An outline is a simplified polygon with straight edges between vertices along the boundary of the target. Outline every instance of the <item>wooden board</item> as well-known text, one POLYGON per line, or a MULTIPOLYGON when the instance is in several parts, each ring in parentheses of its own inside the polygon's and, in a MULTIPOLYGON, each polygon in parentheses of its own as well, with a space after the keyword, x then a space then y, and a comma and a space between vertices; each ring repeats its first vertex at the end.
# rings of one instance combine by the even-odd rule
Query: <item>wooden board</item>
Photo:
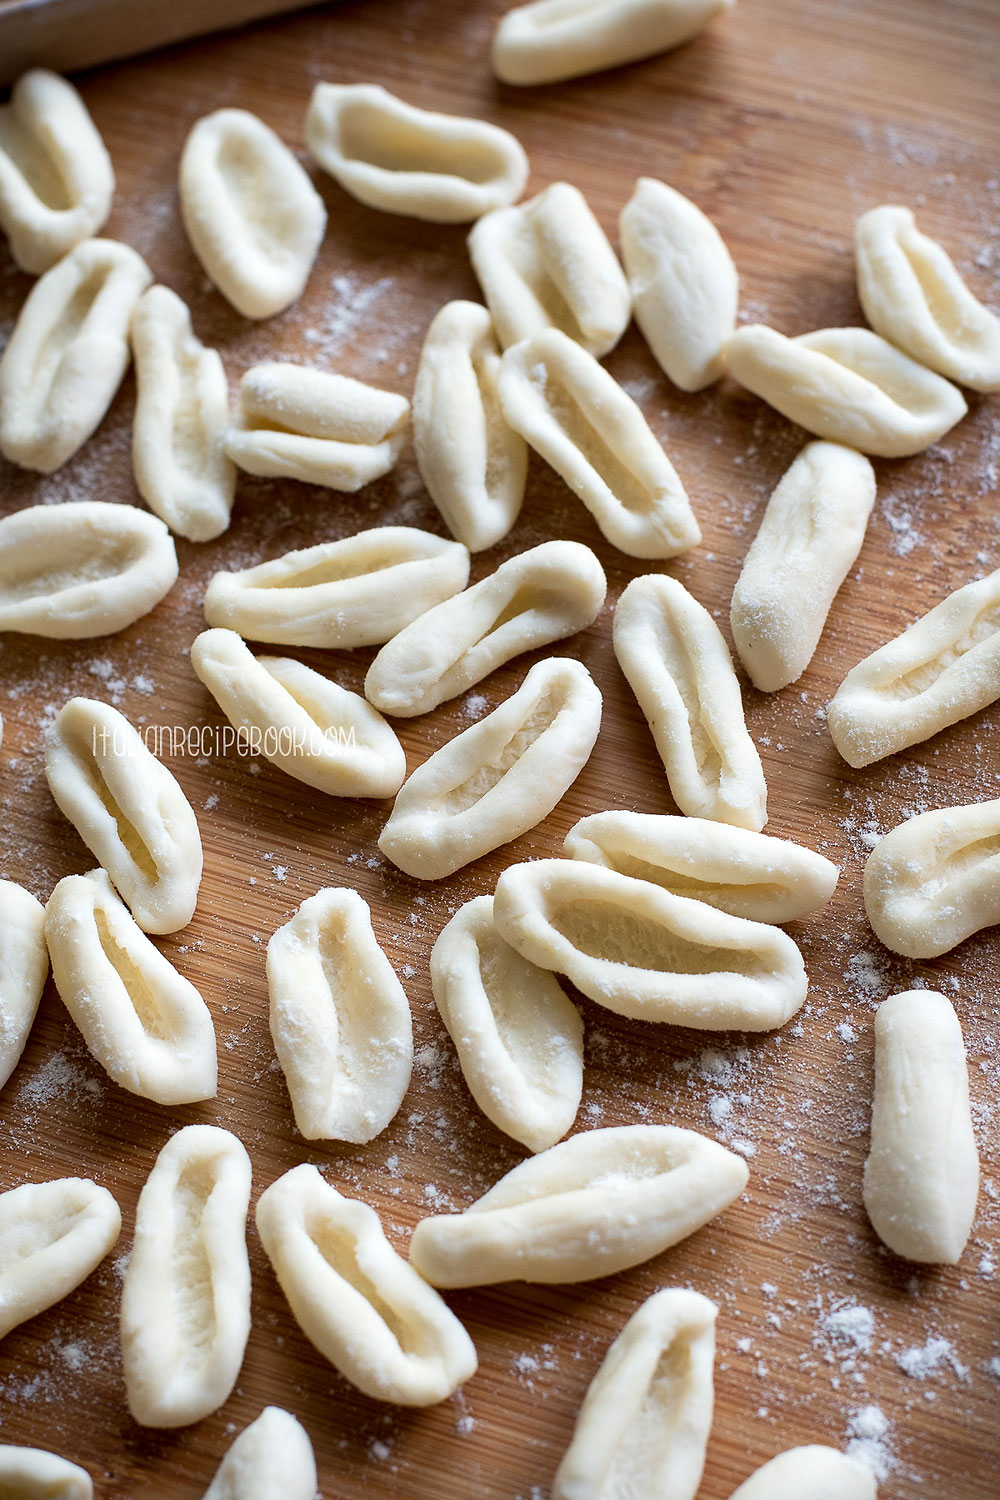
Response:
MULTIPOLYGON (((713 1035, 623 1021, 584 1001, 589 1057, 578 1128, 647 1120, 676 1122, 746 1146, 752 1171, 747 1198, 676 1250, 616 1278, 564 1290, 509 1286, 450 1297, 480 1348, 480 1371, 458 1397, 426 1412, 403 1412, 362 1398, 327 1366, 294 1326, 251 1229, 254 1326, 238 1391, 215 1416, 182 1433, 142 1432, 126 1414, 114 1320, 137 1194, 161 1144, 180 1123, 212 1120, 238 1131, 254 1160, 255 1195, 284 1170, 307 1159, 378 1208, 401 1250, 421 1215, 467 1204, 524 1155, 474 1108, 430 998, 427 954, 447 915, 517 859, 554 853, 578 816, 608 806, 674 810, 650 737, 610 653, 611 603, 642 566, 612 550, 554 474, 533 463, 523 518, 507 541, 474 561, 474 579, 514 552, 555 535, 592 544, 609 572, 609 603, 596 625, 563 647, 588 664, 606 697, 602 737, 580 780, 542 827, 449 880, 430 887, 396 874, 375 849, 388 806, 325 800, 263 762, 171 760, 201 819, 207 870, 195 921, 162 946, 211 1003, 220 1040, 220 1096, 211 1104, 169 1111, 120 1092, 89 1058, 55 993, 47 993, 23 1061, 0 1099, 1 1184, 90 1172, 120 1198, 126 1223, 118 1251, 75 1295, 5 1338, 0 1354, 0 1438, 52 1447, 89 1467, 101 1497, 197 1498, 233 1435, 271 1401, 295 1411, 314 1438, 324 1495, 342 1500, 544 1499, 586 1386, 611 1339, 644 1297, 663 1284, 693 1285, 720 1303, 716 1415, 701 1496, 724 1500, 756 1464, 798 1442, 846 1443, 851 1426, 874 1433, 891 1500, 985 1500, 996 1493, 997 1307, 997 935, 989 931, 935 964, 909 964, 883 951, 864 921, 859 878, 870 845, 908 812, 1000 794, 996 707, 907 754, 856 774, 839 761, 823 724, 824 707, 847 668, 959 584, 999 565, 996 401, 972 398, 969 418, 922 457, 878 465, 879 497, 859 562, 837 599, 815 660, 801 681, 773 698, 746 691, 747 715, 769 778, 770 831, 820 848, 844 866, 830 909, 796 928, 812 980, 800 1017, 774 1036, 713 1035), (263 945, 303 898, 328 883, 359 888, 413 1002, 417 1042, 415 1078, 396 1122, 366 1149, 308 1144, 296 1136, 268 1034, 263 945), (942 986, 954 998, 967 1035, 984 1179, 974 1236, 958 1268, 925 1270, 895 1261, 872 1236, 859 1201, 872 1081, 872 1015, 878 1000, 917 981, 942 986)), ((303 111, 315 80, 379 80, 416 104, 478 114, 513 128, 531 154, 533 191, 562 176, 581 185, 609 232, 638 172, 663 177, 693 196, 719 225, 741 269, 744 316, 790 331, 859 320, 850 247, 855 215, 884 200, 912 204, 986 299, 1000 302, 994 0, 742 1, 707 34, 675 55, 551 89, 517 93, 494 84, 484 59, 499 3, 372 0, 265 25, 90 75, 81 87, 114 156, 120 186, 108 232, 132 243, 191 305, 198 334, 220 346, 233 379, 260 358, 305 359, 410 393, 423 329, 446 298, 476 295, 461 231, 371 213, 321 178, 331 226, 305 296, 289 312, 260 326, 246 323, 207 285, 178 225, 176 158, 190 124, 218 104, 250 106, 300 148, 303 111)), ((110 699, 136 722, 217 726, 222 721, 186 661, 210 574, 383 521, 440 527, 407 449, 395 473, 352 499, 294 484, 241 480, 231 531, 209 546, 178 545, 182 579, 157 611, 120 636, 74 644, 4 637, 0 871, 45 898, 58 878, 93 862, 49 800, 41 768, 41 726, 73 692, 110 699)), ((669 568, 727 624, 729 594, 766 499, 804 436, 730 383, 693 397, 671 390, 633 328, 607 363, 638 399, 690 489, 705 543, 669 568)), ((49 479, 3 468, 2 508, 89 497, 137 504, 128 459, 133 390, 127 381, 104 425, 78 457, 49 479)), ((474 695, 399 728, 411 767, 517 685, 531 658, 496 673, 474 695)), ((370 653, 311 653, 303 658, 359 688, 370 653)), ((8 328, 30 282, 3 262, 0 319, 8 328)))

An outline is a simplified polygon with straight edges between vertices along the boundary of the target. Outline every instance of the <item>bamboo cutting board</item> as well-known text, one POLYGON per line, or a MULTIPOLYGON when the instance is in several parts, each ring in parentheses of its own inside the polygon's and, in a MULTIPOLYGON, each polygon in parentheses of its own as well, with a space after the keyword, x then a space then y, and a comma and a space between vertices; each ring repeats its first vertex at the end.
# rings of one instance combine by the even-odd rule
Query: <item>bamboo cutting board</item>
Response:
MULTIPOLYGON (((690 1126, 746 1151, 752 1172, 746 1198, 674 1251, 616 1278, 571 1288, 498 1287, 449 1297, 479 1347, 480 1371, 456 1398, 426 1412, 405 1412, 364 1399, 333 1372, 294 1326, 251 1228, 254 1325, 238 1390, 215 1416, 181 1433, 141 1431, 127 1416, 116 1337, 117 1304, 138 1191, 163 1141, 182 1123, 213 1121, 237 1131, 253 1158, 255 1196, 286 1168, 312 1160, 341 1188, 374 1204, 400 1250, 420 1216, 464 1207, 524 1155, 475 1109, 430 998, 428 951, 449 914, 517 859, 555 854, 576 818, 608 806, 674 811, 649 734, 611 656, 611 604, 643 565, 612 550, 554 474, 533 462, 523 517, 507 541, 474 561, 474 580, 516 551, 556 535, 591 544, 609 572, 609 604, 593 627, 559 648, 586 662, 605 695, 604 726, 590 765, 540 828, 447 881, 427 886, 394 872, 375 847, 389 805, 326 800, 267 764, 186 754, 170 760, 200 819, 207 867, 195 921, 162 947, 210 1002, 220 1041, 220 1094, 211 1104, 167 1110, 121 1092, 91 1061, 51 986, 21 1064, 0 1098, 0 1184, 89 1173, 117 1194, 125 1221, 119 1249, 74 1295, 8 1336, 0 1348, 0 1440, 48 1446, 89 1468, 99 1497, 199 1498, 230 1440, 270 1402, 290 1408, 310 1430, 327 1500, 544 1500, 585 1389, 611 1340, 644 1297, 665 1284, 692 1285, 719 1302, 716 1415, 701 1496, 724 1500, 757 1464, 796 1443, 861 1441, 885 1473, 881 1494, 894 1500, 985 1500, 996 1495, 998 1360, 997 933, 988 931, 932 965, 892 957, 867 928, 859 893, 863 861, 876 838, 914 810, 1000 795, 1000 707, 867 771, 851 772, 831 748, 823 708, 847 669, 956 586, 999 565, 997 401, 972 397, 970 417, 925 455, 878 466, 879 497, 859 563, 840 592, 815 659, 800 682, 771 698, 746 689, 747 719, 765 761, 771 832, 817 847, 844 867, 830 908, 794 928, 812 980, 806 1009, 776 1036, 714 1035, 621 1020, 584 1001, 588 1067, 577 1129, 650 1120, 690 1126), (413 1002, 418 1057, 412 1085, 394 1125, 365 1149, 297 1138, 268 1035, 264 944, 304 898, 328 883, 356 886, 413 1002), (921 981, 953 996, 967 1041, 984 1180, 973 1238, 958 1268, 926 1270, 894 1260, 871 1234, 859 1200, 872 1082, 872 1018, 879 1000, 921 981)), ((283 19, 90 74, 80 86, 113 154, 120 188, 107 232, 131 243, 191 306, 198 335, 220 347, 233 380, 261 358, 305 359, 410 394, 424 328, 445 299, 476 296, 462 231, 369 212, 321 177, 331 223, 301 302, 263 325, 245 323, 207 284, 179 228, 175 180, 180 145, 197 117, 224 103, 252 108, 300 149, 303 112, 315 81, 379 81, 418 105, 480 115, 514 129, 532 159, 531 192, 560 177, 578 183, 610 232, 638 173, 662 177, 693 197, 718 224, 741 270, 743 315, 789 332, 859 320, 850 249, 854 217, 881 201, 909 203, 986 300, 999 304, 997 14, 993 0, 742 0, 704 36, 671 56, 548 89, 514 92, 493 82, 485 59, 499 3, 373 0, 283 19)), ((58 878, 93 863, 49 799, 41 767, 41 728, 74 692, 108 699, 136 722, 214 728, 223 722, 186 660, 210 574, 378 523, 440 526, 407 448, 395 473, 353 498, 295 484, 241 479, 231 531, 204 547, 180 542, 181 580, 158 610, 121 635, 74 644, 4 637, 0 871, 45 899, 58 878)), ((691 397, 671 389, 633 328, 607 363, 641 404, 684 479, 704 529, 704 544, 669 567, 727 625, 730 591, 768 495, 805 436, 730 383, 691 397)), ((76 458, 48 479, 3 467, 2 509, 91 497, 138 504, 128 461, 133 390, 127 380, 102 428, 76 458)), ((426 718, 398 724, 411 768, 523 680, 526 657, 426 718)), ((371 653, 300 653, 312 665, 359 689, 371 653)), ((8 330, 30 282, 0 261, 0 322, 8 330)))

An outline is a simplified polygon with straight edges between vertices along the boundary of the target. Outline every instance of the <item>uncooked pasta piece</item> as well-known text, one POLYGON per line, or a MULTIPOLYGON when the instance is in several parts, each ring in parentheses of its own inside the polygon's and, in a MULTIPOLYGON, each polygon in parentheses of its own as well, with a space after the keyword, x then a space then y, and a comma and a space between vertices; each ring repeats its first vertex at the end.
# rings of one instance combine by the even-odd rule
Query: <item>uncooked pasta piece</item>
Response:
POLYGON ((104 238, 85 240, 42 275, 27 295, 0 361, 0 450, 12 463, 50 474, 73 456, 97 428, 113 400, 129 362, 128 332, 134 309, 153 276, 142 258, 127 246, 104 238))
POLYGON ((1000 696, 1000 574, 1000 569, 953 592, 899 635, 850 670, 828 706, 828 724, 835 746, 849 764, 859 768, 920 742, 989 705, 1000 696))
POLYGON ((443 1400, 476 1371, 477 1359, 471 1338, 437 1293, 389 1246, 376 1213, 364 1203, 343 1196, 324 1180, 315 1166, 304 1164, 286 1173, 262 1194, 255 1211, 261 1240, 294 1315, 309 1339, 344 1376, 368 1396, 406 1406, 427 1406, 443 1400))
POLYGON ((491 212, 476 223, 468 239, 470 257, 488 305, 499 342, 505 348, 550 327, 556 327, 597 357, 607 354, 619 340, 631 318, 631 298, 626 278, 602 229, 579 189, 560 181, 525 203, 491 212))
POLYGON ((696 545, 702 536, 681 481, 636 403, 592 355, 557 329, 549 329, 519 343, 504 355, 498 387, 504 418, 556 470, 591 513, 609 542, 632 556, 669 558, 696 545))
POLYGON ((413 1054, 411 1013, 405 992, 373 933, 369 906, 355 890, 328 887, 302 903, 292 918, 273 934, 266 949, 271 1035, 286 1079, 298 1129, 306 1139, 333 1139, 364 1143, 378 1135, 393 1119, 409 1084, 413 1054))
POLYGON ((134 507, 97 501, 82 501, 25 508, 0 520, 0 631, 14 631, 61 639, 77 639, 113 633, 126 628, 155 607, 171 588, 178 575, 176 549, 164 522, 134 507))
POLYGON ((262 319, 282 311, 297 299, 304 288, 326 227, 326 208, 303 168, 277 135, 255 115, 242 109, 224 108, 199 119, 188 136, 181 158, 179 177, 181 215, 188 238, 205 271, 221 293, 244 317, 262 319))
POLYGON ((211 1016, 200 994, 147 938, 115 893, 103 869, 81 876, 69 876, 58 882, 45 909, 45 930, 55 986, 93 1055, 113 1080, 132 1092, 163 1104, 181 1104, 214 1097, 217 1084, 216 1042, 211 1016))
POLYGON ((227 455, 243 470, 262 477, 287 477, 351 493, 391 470, 401 449, 409 416, 409 402, 403 397, 338 374, 289 363, 272 362, 253 367, 242 376, 235 425, 229 429, 224 444, 227 455))
POLYGON ((713 1412, 716 1305, 695 1291, 667 1287, 648 1298, 630 1319, 609 1350, 588 1389, 578 1415, 572 1441, 555 1474, 552 1491, 553 1500, 692 1500, 700 1484, 713 1412))
POLYGON ((219 628, 202 632, 191 645, 191 660, 195 671, 235 728, 241 749, 263 756, 297 779, 333 796, 391 797, 399 790, 406 773, 405 753, 391 728, 366 699, 292 659, 266 656, 255 658, 236 632, 219 628))
POLYGON ((803 918, 831 899, 839 877, 838 867, 818 853, 787 840, 708 821, 611 809, 583 818, 569 831, 563 844, 566 854, 661 886, 675 894, 700 900, 738 917, 771 924, 781 924, 803 918))
POLYGON ((0 1444, 0 1491, 7 1500, 93 1500, 93 1487, 89 1474, 82 1468, 54 1454, 39 1449, 0 1444))
POLYGON ((211 1125, 191 1125, 178 1130, 162 1148, 141 1192, 136 1213, 135 1235, 125 1276, 121 1307, 121 1341, 127 1399, 134 1420, 145 1426, 172 1428, 199 1421, 222 1405, 236 1384, 250 1328, 250 1275, 245 1228, 251 1185, 251 1163, 242 1143, 228 1131, 211 1125))
POLYGON ((530 962, 566 975, 588 997, 618 1014, 705 1029, 771 1030, 783 1025, 803 1004, 808 986, 801 955, 794 941, 778 928, 731 915, 704 902, 592 863, 575 860, 538 860, 508 867, 497 884, 493 915, 499 934, 530 962))
POLYGON ((202 1500, 273 1500, 279 1493, 283 1500, 314 1500, 317 1490, 317 1472, 312 1445, 305 1430, 295 1417, 278 1407, 268 1405, 257 1419, 242 1431, 229 1449, 202 1500))
POLYGON ((461 693, 518 654, 569 636, 591 624, 601 609, 606 591, 606 577, 594 553, 582 544, 563 540, 547 542, 510 558, 480 582, 425 613, 398 633, 376 656, 365 679, 365 695, 382 712, 404 717, 416 716, 461 693))
POLYGON ((746 728, 741 692, 724 639, 711 615, 678 581, 664 574, 650 574, 632 580, 620 596, 613 619, 614 652, 649 725, 674 798, 683 813, 760 832, 767 820, 766 805, 767 790, 760 758, 746 728))
POLYGON ((820 1445, 808 1445, 784 1451, 754 1472, 731 1496, 731 1500, 802 1500, 805 1495, 811 1500, 876 1500, 876 1479, 868 1465, 831 1448, 820 1445))
POLYGON ((971 1232, 979 1186, 979 1161, 971 1120, 966 1056, 960 1026, 951 1002, 936 991, 921 989, 895 995, 881 1004, 875 1018, 875 1080, 870 1149, 865 1165, 863 1195, 870 1222, 882 1241, 899 1256, 921 1263, 956 1264, 971 1232))
POLYGON ((735 327, 739 292, 738 273, 728 250, 713 222, 691 201, 673 188, 653 178, 641 177, 619 220, 623 260, 632 294, 634 316, 660 367, 684 391, 698 391, 722 376, 725 367, 724 346, 735 327))
POLYGON ((378 842, 383 853, 406 873, 424 879, 440 879, 534 827, 549 814, 576 779, 591 754, 601 723, 602 697, 585 666, 569 658, 549 658, 536 664, 527 674, 520 688, 496 709, 433 753, 405 782, 378 842))
POLYGON ((908 357, 871 330, 853 327, 825 329, 790 338, 760 324, 738 328, 728 341, 725 352, 730 375, 785 416, 816 435, 875 456, 891 458, 916 454, 938 440, 966 414, 967 404, 956 387, 908 357))
POLYGON ((63 706, 45 733, 45 771, 52 798, 102 865, 144 932, 171 933, 187 925, 194 913, 202 873, 203 857, 198 825, 193 809, 173 775, 150 751, 142 737, 119 711, 97 700, 75 697, 63 706))
POLYGON ((379 85, 318 83, 314 89, 305 122, 305 139, 314 158, 350 194, 370 207, 434 222, 457 223, 472 221, 488 211, 513 203, 522 194, 528 174, 527 156, 513 134, 485 121, 420 109, 397 98, 379 85))
POLYGON ((422 348, 413 399, 413 430, 418 466, 426 487, 454 536, 474 552, 489 548, 509 532, 521 510, 527 471, 527 444, 507 423, 501 410, 497 388, 501 358, 488 311, 479 304, 455 300, 442 307, 430 325, 422 348))
POLYGON ((911 209, 883 204, 860 217, 854 232, 859 297, 866 316, 875 331, 923 364, 958 383, 985 392, 1000 390, 1000 318, 976 300, 943 247, 917 229, 911 209))
POLYGON ((38 1007, 48 972, 49 964, 44 932, 44 908, 38 900, 22 887, 10 881, 0 880, 0 1089, 5 1084, 19 1061, 38 1007))
POLYGON ((121 1215, 116 1201, 108 1190, 85 1178, 63 1178, 40 1183, 25 1183, 0 1195, 0 1339, 14 1327, 60 1301, 88 1277, 114 1246, 120 1233, 121 1215))
POLYGON ((500 21, 493 40, 492 61, 497 76, 507 84, 530 85, 554 82, 608 69, 677 47, 697 35, 719 14, 730 6, 734 0, 536 0, 508 11, 500 21))
POLYGON ((497 1127, 536 1153, 552 1145, 571 1127, 580 1102, 583 1074, 583 1027, 579 1014, 552 974, 526 961, 499 937, 493 922, 493 898, 487 894, 463 905, 440 933, 430 956, 431 975, 435 1004, 456 1047, 463 1074, 478 1106, 497 1127))
POLYGON ((231 628, 247 638, 276 644, 344 648, 384 643, 420 615, 464 588, 469 574, 469 553, 463 545, 411 527, 380 527, 285 554, 242 571, 216 573, 210 581, 203 605, 208 624, 231 628))
POLYGON ((132 443, 133 466, 138 490, 150 508, 176 532, 191 541, 208 541, 228 529, 234 496, 236 469, 223 450, 223 437, 229 422, 227 378, 218 352, 202 345, 193 333, 189 311, 183 301, 165 286, 155 285, 144 293, 132 318, 131 333, 137 391, 132 443))
POLYGON ((679 1242, 720 1213, 741 1194, 749 1177, 744 1159, 695 1132, 669 1126, 636 1125, 584 1131, 519 1164, 463 1213, 428 1217, 417 1225, 410 1243, 410 1263, 433 1285, 444 1287, 474 1286, 514 1280, 543 1283, 569 1283, 598 1278, 637 1265, 679 1242))
POLYGON ((770 497, 759 529, 745 559, 732 596, 730 620, 736 650, 755 686, 761 691, 774 692, 799 678, 813 657, 835 595, 859 553, 876 494, 875 474, 868 459, 853 450, 830 442, 812 442, 801 451, 770 497))

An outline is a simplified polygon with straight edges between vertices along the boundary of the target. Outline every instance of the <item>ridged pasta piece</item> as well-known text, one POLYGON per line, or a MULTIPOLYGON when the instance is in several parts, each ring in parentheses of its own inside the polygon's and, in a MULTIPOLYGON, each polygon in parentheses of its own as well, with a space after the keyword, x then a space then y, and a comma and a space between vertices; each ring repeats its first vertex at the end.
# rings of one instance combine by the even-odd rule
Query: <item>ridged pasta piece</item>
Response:
POLYGON ((701 1480, 713 1413, 716 1304, 695 1291, 668 1287, 648 1297, 611 1345, 584 1398, 570 1445, 553 1480, 553 1500, 693 1500, 701 1480))
POLYGON ((860 216, 855 228, 855 248, 859 296, 865 315, 877 333, 934 371, 968 387, 987 392, 1000 390, 1000 318, 976 300, 942 246, 918 230, 911 209, 884 204, 860 216))
POLYGON ((284 1174, 260 1196, 256 1213, 261 1240, 296 1320, 312 1343, 344 1376, 368 1396, 406 1406, 427 1406, 445 1399, 477 1370, 477 1355, 466 1330, 435 1291, 388 1245, 376 1212, 360 1201, 344 1197, 323 1179, 315 1165, 304 1164, 284 1174))
POLYGON ((291 658, 254 657, 236 632, 218 627, 201 633, 190 646, 193 668, 252 753, 258 753, 295 778, 332 796, 391 797, 399 790, 406 773, 406 756, 394 732, 368 701, 291 658))
POLYGON ((192 541, 204 542, 220 535, 229 525, 235 490, 236 468, 223 450, 223 437, 229 422, 227 378, 218 351, 204 346, 193 333, 189 309, 167 286, 150 286, 140 299, 132 319, 131 334, 137 392, 132 441, 133 467, 138 490, 151 509, 179 534, 192 541))
POLYGON ((56 1455, 40 1449, 9 1445, 0 1445, 0 1491, 7 1500, 93 1500, 93 1486, 89 1475, 84 1469, 56 1455))
POLYGON ((513 203, 522 194, 528 175, 528 160, 518 140, 507 131, 482 120, 420 109, 396 97, 379 85, 317 83, 305 120, 305 140, 314 158, 347 192, 369 207, 433 222, 456 223, 472 221, 488 211, 513 203))
POLYGON ((283 1500, 315 1500, 317 1489, 317 1471, 312 1445, 306 1431, 293 1415, 278 1407, 268 1405, 255 1421, 242 1430, 226 1454, 202 1500, 273 1500, 279 1493, 283 1500))
POLYGON ((527 473, 527 444, 505 421, 498 397, 500 356, 489 312, 479 304, 453 300, 440 309, 430 325, 422 348, 413 399, 413 432, 419 471, 426 487, 453 535, 473 552, 489 548, 509 532, 521 510, 527 473))
POLYGON ((287 553, 242 571, 217 573, 211 578, 203 606, 208 625, 231 628, 248 639, 284 645, 349 648, 384 643, 423 613, 465 587, 469 571, 469 551, 460 544, 411 527, 380 527, 287 553))
POLYGON ((802 449, 771 495, 758 531, 747 554, 732 595, 730 619, 736 651, 756 688, 772 693, 797 680, 811 662, 836 593, 859 555, 876 494, 876 479, 870 462, 856 451, 830 442, 812 442, 802 449))
POLYGON ((550 973, 526 961, 498 936, 493 920, 493 898, 485 894, 463 905, 442 930, 432 950, 430 964, 434 1001, 456 1048, 465 1081, 482 1112, 500 1129, 536 1153, 554 1144, 573 1124, 581 1097, 583 1076, 583 1026, 579 1013, 550 973))
POLYGON ((504 349, 551 326, 573 338, 597 358, 609 353, 621 337, 631 318, 631 300, 628 285, 611 245, 581 192, 569 183, 557 182, 526 202, 485 215, 471 230, 468 243, 473 268, 482 288, 500 344, 504 349))
POLYGON ((675 801, 683 813, 757 831, 767 822, 767 791, 759 754, 747 731, 740 689, 725 642, 710 613, 676 580, 664 574, 650 574, 631 580, 618 600, 613 623, 614 652, 648 723, 675 801))
POLYGON ((807 1495, 810 1500, 876 1500, 876 1479, 868 1465, 831 1448, 820 1445, 807 1445, 785 1451, 766 1463, 745 1480, 733 1494, 730 1500, 801 1500, 807 1495))
POLYGON ((77 639, 114 633, 127 627, 154 608, 173 586, 178 574, 176 549, 164 522, 134 507, 97 501, 31 506, 0 519, 0 631, 14 631, 59 639, 77 639))
POLYGON ((655 179, 641 176, 619 219, 622 256, 632 295, 634 317, 660 367, 677 386, 686 391, 698 391, 718 379, 725 369, 724 344, 735 329, 739 290, 738 275, 731 256, 715 225, 695 204, 672 187, 655 179))
POLYGON ((535 0, 508 11, 501 19, 494 36, 492 58, 494 71, 503 82, 515 85, 532 85, 555 82, 616 67, 678 46, 694 37, 734 0, 535 0))
POLYGON ((383 647, 372 663, 365 679, 365 695, 382 712, 406 718, 422 714, 463 692, 515 656, 571 635, 594 622, 606 595, 606 577, 592 550, 569 540, 546 542, 512 557, 478 583, 422 614, 383 647))
POLYGON ((26 1183, 0 1194, 0 1336, 63 1299, 90 1274, 116 1244, 122 1223, 119 1208, 111 1193, 88 1178, 63 1178, 40 1183, 26 1183))
POLYGON ((77 244, 96 233, 108 218, 115 187, 114 171, 106 147, 82 99, 71 83, 57 74, 38 67, 21 75, 13 86, 9 102, 0 109, 0 228, 8 237, 12 256, 21 269, 35 275, 45 272, 77 244))
POLYGON ((5 1084, 19 1061, 35 1016, 48 973, 49 963, 44 933, 44 909, 41 903, 25 889, 10 881, 0 880, 0 1089, 5 1084))
POLYGON ((94 432, 110 407, 129 363, 128 332, 134 309, 153 276, 142 258, 128 246, 106 239, 85 239, 39 278, 25 300, 0 361, 0 450, 11 462, 48 475, 71 458, 94 432))
POLYGON ((160 1428, 180 1427, 201 1420, 226 1402, 239 1374, 250 1329, 250 1275, 245 1229, 251 1186, 251 1163, 242 1143, 229 1131, 210 1125, 191 1125, 178 1130, 161 1149, 139 1196, 133 1244, 123 1286, 120 1326, 126 1393, 131 1414, 139 1424, 160 1428))
POLYGON ((533 666, 518 689, 496 709, 433 753, 404 783, 378 841, 380 850, 405 873, 424 879, 440 879, 536 826, 551 812, 575 780, 590 756, 601 724, 602 698, 586 667, 570 658, 548 658, 533 666))
POLYGON ((636 403, 593 356, 557 329, 548 329, 519 343, 503 356, 499 385, 500 400, 505 420, 551 465, 592 514, 605 538, 631 556, 669 558, 697 544, 702 536, 681 481, 636 403))
POLYGON ((52 798, 99 861, 144 932, 171 933, 187 925, 195 911, 203 864, 200 834, 194 811, 173 775, 147 747, 142 737, 119 711, 99 701, 76 696, 63 706, 45 733, 45 772, 52 798))
POLYGON ((739 327, 727 342, 725 354, 732 377, 789 419, 818 436, 878 457, 895 458, 917 454, 939 439, 967 413, 967 404, 958 389, 869 330, 855 327, 825 329, 789 338, 761 324, 739 327))
POLYGON ((416 1226, 410 1244, 410 1264, 433 1285, 444 1287, 475 1286, 513 1280, 543 1283, 570 1283, 602 1277, 644 1262, 680 1241, 718 1215, 742 1193, 749 1176, 744 1160, 715 1142, 692 1131, 670 1126, 635 1125, 584 1131, 519 1164, 463 1213, 428 1217, 416 1226))
POLYGON ((870 1148, 864 1171, 863 1198, 869 1218, 880 1239, 898 1256, 920 1263, 955 1264, 960 1259, 973 1225, 979 1184, 979 1161, 970 1113, 967 1063, 960 1025, 951 1002, 936 991, 921 989, 894 995, 880 1005, 875 1018, 875 1079, 870 1148))
POLYGON ((411 1012, 405 992, 374 934, 368 905, 355 890, 328 887, 303 902, 291 919, 273 934, 266 949, 271 1035, 288 1086, 297 1127, 305 1139, 332 1139, 363 1143, 374 1139, 395 1117, 410 1080, 413 1053, 411 1012))
POLYGON ((214 1097, 217 1085, 216 1040, 211 1016, 200 994, 146 937, 115 893, 103 869, 81 876, 67 876, 57 884, 45 909, 45 931, 56 988, 93 1055, 113 1080, 132 1092, 162 1104, 181 1104, 214 1097))
POLYGON ((836 749, 851 766, 862 767, 920 742, 984 708, 1000 697, 1000 574, 999 570, 957 589, 892 640, 850 670, 828 706, 828 724, 836 749))
POLYGON ((694 898, 736 916, 771 925, 799 920, 825 904, 833 895, 839 875, 838 867, 820 854, 785 839, 702 820, 610 809, 581 819, 568 833, 563 845, 566 854, 660 886, 677 895, 694 898))
POLYGON ((252 367, 242 378, 235 422, 226 435, 224 445, 227 456, 246 472, 263 477, 286 477, 351 493, 391 470, 402 448, 409 416, 409 402, 403 397, 338 374, 289 363, 273 362, 252 367))
POLYGON ((179 182, 181 215, 190 243, 209 278, 233 306, 247 318, 265 319, 289 307, 302 293, 326 227, 326 211, 322 200, 292 151, 252 112, 224 107, 198 120, 188 135, 180 161, 179 182))

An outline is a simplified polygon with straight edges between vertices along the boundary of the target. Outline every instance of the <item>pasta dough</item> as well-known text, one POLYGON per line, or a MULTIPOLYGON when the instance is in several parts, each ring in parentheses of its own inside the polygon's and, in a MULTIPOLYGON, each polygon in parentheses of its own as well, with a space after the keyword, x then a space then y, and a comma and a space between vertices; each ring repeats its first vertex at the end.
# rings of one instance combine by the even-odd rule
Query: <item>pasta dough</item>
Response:
POLYGON ((818 1445, 808 1445, 788 1450, 778 1455, 753 1473, 732 1495, 731 1500, 801 1500, 807 1494, 810 1500, 876 1500, 876 1484, 874 1474, 866 1464, 829 1447, 818 1445))
POLYGON ((40 1183, 28 1182, 0 1194, 0 1338, 68 1295, 96 1268, 117 1242, 122 1220, 116 1201, 106 1189, 87 1178, 63 1178, 40 1183))
POLYGON ((39 1449, 2 1444, 0 1448, 0 1491, 7 1500, 93 1500, 93 1488, 89 1474, 78 1466, 56 1455, 39 1449))
POLYGON ((202 1500, 273 1500, 279 1493, 283 1500, 315 1500, 317 1489, 317 1471, 311 1442, 304 1428, 291 1414, 276 1406, 267 1406, 257 1419, 241 1432, 228 1451, 202 1500))
POLYGON ((0 1089, 5 1084, 19 1061, 34 1019, 48 973, 49 964, 44 932, 44 909, 34 896, 12 881, 0 880, 0 1089))
POLYGON ((713 19, 732 4, 734 0, 535 0, 508 11, 501 19, 494 37, 492 53, 493 67, 498 77, 508 84, 529 85, 553 82, 615 67, 676 47, 694 37, 713 19))

